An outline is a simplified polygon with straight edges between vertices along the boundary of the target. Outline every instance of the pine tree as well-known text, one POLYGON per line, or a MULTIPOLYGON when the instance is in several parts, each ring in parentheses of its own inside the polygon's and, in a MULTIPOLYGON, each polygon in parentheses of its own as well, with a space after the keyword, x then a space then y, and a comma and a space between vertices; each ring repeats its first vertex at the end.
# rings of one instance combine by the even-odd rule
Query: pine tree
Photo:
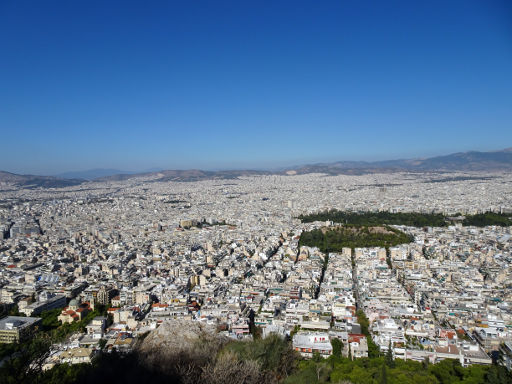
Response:
POLYGON ((332 355, 337 357, 341 357, 343 348, 343 344, 340 339, 336 338, 334 338, 331 340, 332 350, 332 355))
POLYGON ((393 368, 395 367, 395 363, 393 357, 393 353, 391 340, 389 341, 388 350, 386 354, 386 363, 388 367, 393 368))
POLYGON ((380 378, 380 384, 387 384, 387 368, 385 364, 383 364, 380 378))

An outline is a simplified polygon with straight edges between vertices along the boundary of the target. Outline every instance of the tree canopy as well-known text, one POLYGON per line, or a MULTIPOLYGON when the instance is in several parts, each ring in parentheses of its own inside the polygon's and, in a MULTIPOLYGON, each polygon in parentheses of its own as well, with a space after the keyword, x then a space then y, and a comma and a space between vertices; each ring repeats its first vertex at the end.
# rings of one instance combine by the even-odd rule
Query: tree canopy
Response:
POLYGON ((387 226, 375 227, 348 225, 329 228, 317 229, 310 231, 306 231, 302 233, 299 241, 299 246, 303 246, 318 247, 323 253, 336 252, 341 252, 344 247, 356 248, 359 247, 389 247, 405 243, 409 243, 413 241, 412 237, 399 230, 387 226))
MULTIPOLYGON (((304 215, 298 217, 302 222, 307 223, 317 221, 332 221, 338 223, 370 226, 381 225, 401 225, 417 227, 444 227, 454 220, 449 216, 437 213, 401 212, 396 213, 386 212, 349 212, 334 209, 326 211, 304 215)), ((512 214, 506 213, 487 212, 471 215, 463 215, 464 219, 460 222, 465 226, 474 226, 481 227, 494 225, 499 226, 512 226, 512 214)), ((450 215, 456 217, 463 216, 460 214, 450 215)))

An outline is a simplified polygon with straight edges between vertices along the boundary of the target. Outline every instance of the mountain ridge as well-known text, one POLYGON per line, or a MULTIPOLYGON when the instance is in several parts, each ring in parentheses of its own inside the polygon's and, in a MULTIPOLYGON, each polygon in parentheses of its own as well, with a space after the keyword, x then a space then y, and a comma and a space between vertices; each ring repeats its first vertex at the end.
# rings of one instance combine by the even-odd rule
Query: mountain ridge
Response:
POLYGON ((73 179, 61 178, 53 176, 48 176, 32 175, 28 174, 22 175, 12 173, 4 171, 0 171, 0 183, 5 183, 10 184, 21 187, 28 188, 36 188, 40 187, 45 188, 60 188, 72 186, 79 185, 87 180, 81 179, 73 179))
POLYGON ((308 164, 284 168, 278 171, 259 170, 255 169, 210 171, 197 169, 173 170, 164 170, 153 172, 142 172, 138 173, 126 171, 114 174, 115 169, 95 169, 86 171, 68 172, 55 176, 20 175, 0 170, 0 182, 11 184, 27 188, 58 188, 79 185, 90 181, 97 182, 119 181, 139 177, 151 177, 153 181, 196 181, 210 179, 235 179, 242 176, 267 175, 286 175, 316 173, 323 173, 329 175, 356 175, 376 173, 388 173, 405 171, 414 172, 423 172, 440 171, 444 172, 465 171, 512 171, 512 146, 502 150, 485 152, 475 151, 460 152, 433 157, 376 161, 341 161, 325 163, 308 164), (62 178, 63 175, 76 176, 84 176, 102 173, 106 175, 93 178, 81 177, 62 178))
POLYGON ((72 171, 61 173, 54 176, 58 178, 69 179, 78 179, 93 180, 102 177, 106 177, 119 174, 133 174, 138 173, 133 171, 125 171, 117 169, 103 168, 96 168, 92 169, 78 171, 72 171))

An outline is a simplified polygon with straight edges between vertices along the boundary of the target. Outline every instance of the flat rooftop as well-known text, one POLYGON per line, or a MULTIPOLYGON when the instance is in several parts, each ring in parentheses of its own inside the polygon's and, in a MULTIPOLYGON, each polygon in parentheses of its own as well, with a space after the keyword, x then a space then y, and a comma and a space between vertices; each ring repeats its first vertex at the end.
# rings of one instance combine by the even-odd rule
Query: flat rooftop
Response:
POLYGON ((28 327, 29 326, 41 320, 41 318, 33 317, 11 316, 6 317, 0 320, 0 330, 10 330, 28 327))

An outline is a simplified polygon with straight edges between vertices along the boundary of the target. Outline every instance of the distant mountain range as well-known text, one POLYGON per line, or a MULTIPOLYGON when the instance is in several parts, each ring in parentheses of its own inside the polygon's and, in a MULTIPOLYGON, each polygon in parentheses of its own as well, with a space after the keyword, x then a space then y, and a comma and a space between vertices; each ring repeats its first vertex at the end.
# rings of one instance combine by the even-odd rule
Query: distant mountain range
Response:
POLYGON ((280 174, 284 175, 318 173, 324 173, 329 175, 350 174, 356 175, 387 172, 387 173, 404 171, 419 172, 440 171, 444 172, 463 171, 512 171, 512 147, 500 151, 484 152, 472 151, 421 159, 406 159, 370 162, 358 161, 345 161, 305 165, 287 168, 280 171, 250 170, 207 171, 199 170, 168 170, 153 172, 136 173, 111 169, 96 169, 78 172, 69 172, 54 176, 21 175, 0 171, 0 182, 27 188, 57 188, 78 185, 93 180, 98 182, 126 180, 136 177, 149 177, 154 181, 194 181, 210 179, 233 179, 243 176, 280 174))
POLYGON ((80 179, 72 179, 60 178, 52 176, 24 175, 20 175, 2 171, 0 171, 0 183, 5 183, 10 184, 16 186, 27 188, 36 188, 40 187, 45 188, 60 188, 72 186, 81 184, 87 180, 80 179))
POLYGON ((448 155, 421 159, 410 159, 392 160, 369 162, 359 161, 361 162, 345 161, 330 163, 324 163, 301 166, 290 169, 298 174, 317 173, 324 173, 333 175, 342 174, 362 174, 382 172, 413 171, 419 172, 438 171, 450 172, 457 171, 512 171, 512 148, 508 148, 500 151, 484 152, 473 151, 456 153, 448 155))
POLYGON ((78 179, 93 180, 98 178, 111 176, 113 175, 134 174, 138 172, 124 171, 116 169, 107 169, 99 168, 97 169, 93 169, 82 171, 77 171, 67 172, 56 175, 56 177, 60 178, 73 179, 78 179))

